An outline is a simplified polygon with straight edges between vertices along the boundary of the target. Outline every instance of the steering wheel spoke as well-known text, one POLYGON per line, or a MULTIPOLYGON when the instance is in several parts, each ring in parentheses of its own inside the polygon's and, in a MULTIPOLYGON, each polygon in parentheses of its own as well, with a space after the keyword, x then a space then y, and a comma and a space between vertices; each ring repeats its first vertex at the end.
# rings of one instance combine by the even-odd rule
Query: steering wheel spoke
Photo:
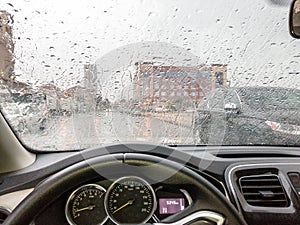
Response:
POLYGON ((223 225, 225 222, 225 217, 222 215, 218 213, 210 211, 198 211, 189 215, 177 220, 173 222, 167 222, 153 223, 153 225, 190 225, 194 224, 217 225, 223 225))

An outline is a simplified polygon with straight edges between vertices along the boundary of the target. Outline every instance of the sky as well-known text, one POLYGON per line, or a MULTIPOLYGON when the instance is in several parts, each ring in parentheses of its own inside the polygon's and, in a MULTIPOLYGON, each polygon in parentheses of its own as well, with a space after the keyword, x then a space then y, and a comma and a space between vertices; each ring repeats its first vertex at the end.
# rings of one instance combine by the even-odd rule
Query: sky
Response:
POLYGON ((0 2, 0 8, 6 10, 14 15, 15 22, 13 26, 14 31, 16 66, 15 70, 19 80, 25 81, 37 85, 50 82, 65 89, 83 83, 83 64, 98 64, 106 73, 101 73, 101 81, 117 79, 115 71, 124 70, 119 76, 125 76, 124 84, 129 82, 129 69, 138 60, 159 60, 168 64, 173 63, 177 65, 200 64, 228 64, 228 78, 232 85, 238 86, 249 85, 258 85, 300 87, 300 80, 297 74, 300 70, 300 46, 299 41, 290 37, 288 27, 289 4, 271 5, 269 0, 134 0, 89 0, 85 1, 67 0, 21 0, 5 1, 0 2), (159 45, 163 51, 158 52, 159 45), (142 43, 149 43, 146 47, 142 43))

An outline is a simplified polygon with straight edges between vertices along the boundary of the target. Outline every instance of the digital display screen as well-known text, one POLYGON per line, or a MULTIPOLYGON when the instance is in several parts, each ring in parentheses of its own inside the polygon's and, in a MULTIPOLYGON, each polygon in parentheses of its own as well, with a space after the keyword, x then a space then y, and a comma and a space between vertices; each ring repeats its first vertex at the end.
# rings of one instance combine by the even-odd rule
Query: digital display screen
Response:
POLYGON ((185 209, 185 199, 183 198, 160 198, 159 201, 159 213, 162 214, 173 214, 181 211, 185 209))

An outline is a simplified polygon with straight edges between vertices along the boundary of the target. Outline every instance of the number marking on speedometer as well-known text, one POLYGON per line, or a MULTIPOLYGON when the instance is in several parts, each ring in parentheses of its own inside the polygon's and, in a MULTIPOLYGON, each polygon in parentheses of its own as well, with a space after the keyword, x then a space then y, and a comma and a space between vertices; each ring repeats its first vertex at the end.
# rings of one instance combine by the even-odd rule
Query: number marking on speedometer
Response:
POLYGON ((103 197, 106 191, 103 187, 95 184, 85 185, 80 187, 73 192, 68 199, 65 210, 66 217, 70 225, 100 225, 104 224, 107 219, 107 215, 104 208, 104 199, 103 197))
POLYGON ((109 217, 114 223, 119 224, 141 224, 147 222, 151 217, 156 207, 156 200, 154 192, 151 186, 144 180, 138 177, 123 177, 113 183, 109 189, 105 198, 105 208, 109 217))

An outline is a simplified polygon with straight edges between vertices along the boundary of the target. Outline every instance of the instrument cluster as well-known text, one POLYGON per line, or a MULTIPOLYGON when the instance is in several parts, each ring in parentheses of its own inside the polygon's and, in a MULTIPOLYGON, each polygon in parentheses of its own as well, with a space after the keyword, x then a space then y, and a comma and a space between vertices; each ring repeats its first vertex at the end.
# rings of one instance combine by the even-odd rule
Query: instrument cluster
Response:
POLYGON ((140 177, 134 176, 126 176, 116 180, 106 188, 101 185, 94 183, 81 186, 71 193, 66 203, 65 210, 65 215, 67 220, 70 225, 100 225, 107 224, 109 221, 117 225, 130 224, 142 224, 149 221, 154 222, 158 222, 166 218, 171 215, 178 213, 187 207, 192 204, 192 200, 188 192, 182 188, 174 187, 169 187, 169 185, 155 185, 151 186, 149 182, 140 177))

